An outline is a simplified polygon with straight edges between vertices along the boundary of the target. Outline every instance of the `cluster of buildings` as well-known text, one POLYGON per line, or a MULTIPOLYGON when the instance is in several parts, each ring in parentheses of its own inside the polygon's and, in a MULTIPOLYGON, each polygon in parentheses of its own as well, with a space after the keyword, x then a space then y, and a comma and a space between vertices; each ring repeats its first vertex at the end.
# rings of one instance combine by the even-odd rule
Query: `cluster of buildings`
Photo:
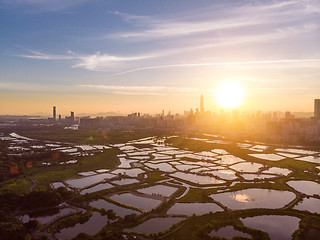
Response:
POLYGON ((268 137, 272 140, 276 140, 284 142, 307 143, 313 142, 318 144, 320 141, 320 99, 314 99, 314 116, 310 118, 295 118, 290 112, 286 112, 285 117, 276 121, 271 121, 267 123, 266 128, 267 133, 270 133, 268 137))
POLYGON ((166 115, 163 110, 161 114, 151 115, 138 113, 133 113, 126 116, 119 116, 97 117, 96 118, 84 117, 80 118, 80 128, 99 129, 97 128, 106 129, 156 129, 154 130, 161 129, 178 130, 180 131, 188 129, 194 123, 200 123, 195 125, 199 127, 204 125, 204 119, 210 120, 213 113, 204 111, 204 104, 203 97, 201 94, 200 103, 200 110, 197 108, 194 112, 192 109, 189 111, 185 111, 183 115, 179 114, 173 114, 169 111, 166 115))
POLYGON ((277 142, 302 144, 310 142, 320 142, 320 99, 314 99, 314 117, 297 118, 289 112, 282 113, 280 112, 241 112, 237 110, 227 111, 221 110, 220 114, 204 110, 204 98, 201 94, 200 101, 200 108, 188 111, 184 111, 184 114, 161 113, 154 116, 147 114, 133 113, 126 116, 115 116, 91 118, 89 117, 80 118, 79 124, 80 128, 93 129, 142 129, 165 130, 170 130, 184 132, 202 132, 220 134, 234 138, 268 141, 277 142))
POLYGON ((53 106, 53 113, 52 118, 49 118, 47 119, 55 122, 57 121, 60 122, 66 122, 73 123, 75 120, 74 112, 72 111, 71 110, 70 116, 66 116, 63 120, 60 113, 58 116, 58 120, 57 117, 56 110, 56 106, 53 106))
POLYGON ((320 143, 320 99, 314 99, 314 112, 313 117, 296 117, 289 112, 282 113, 280 112, 241 112, 237 110, 227 111, 222 110, 218 113, 209 111, 205 111, 203 94, 201 95, 199 108, 187 110, 182 114, 162 113, 154 115, 135 113, 130 114, 126 116, 112 116, 91 118, 90 116, 84 117, 76 117, 72 110, 70 115, 63 118, 57 114, 57 107, 53 106, 52 117, 46 119, 40 118, 21 119, 21 120, 11 124, 27 125, 56 125, 71 129, 99 129, 108 130, 112 129, 131 130, 135 129, 172 131, 185 132, 201 132, 219 134, 233 138, 275 142, 303 144, 308 143, 320 143))

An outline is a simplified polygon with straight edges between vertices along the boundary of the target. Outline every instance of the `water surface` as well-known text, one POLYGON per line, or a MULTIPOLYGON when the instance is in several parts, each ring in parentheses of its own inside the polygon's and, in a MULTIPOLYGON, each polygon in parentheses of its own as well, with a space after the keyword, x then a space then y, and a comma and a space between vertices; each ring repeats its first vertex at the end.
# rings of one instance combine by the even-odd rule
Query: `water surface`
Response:
POLYGON ((169 209, 167 213, 170 214, 181 215, 185 215, 190 216, 194 214, 197 215, 201 215, 206 214, 211 212, 214 213, 218 211, 223 211, 223 209, 221 207, 214 203, 176 203, 169 209))
POLYGON ((159 169, 160 171, 169 172, 173 172, 177 170, 173 168, 170 164, 166 163, 153 164, 151 163, 145 163, 145 165, 153 169, 159 169))
POLYGON ((283 168, 273 167, 269 168, 268 170, 264 170, 263 173, 268 173, 272 174, 283 175, 285 176, 289 174, 290 172, 291 174, 291 171, 287 169, 283 168))
POLYGON ((98 212, 93 212, 93 214, 88 221, 82 224, 78 223, 74 226, 69 228, 65 228, 60 231, 61 232, 54 234, 60 239, 71 239, 75 237, 80 233, 85 233, 89 235, 94 235, 105 226, 108 222, 108 218, 107 216, 103 216, 98 212))
POLYGON ((225 182, 226 181, 219 180, 213 177, 207 176, 199 175, 188 173, 177 172, 172 174, 171 175, 171 176, 182 179, 186 181, 191 182, 193 183, 202 185, 207 184, 220 184, 225 182))
POLYGON ((136 177, 141 173, 142 173, 146 172, 139 168, 132 168, 130 169, 117 169, 112 172, 112 173, 116 174, 120 174, 125 175, 132 177, 136 177))
POLYGON ((82 195, 87 193, 91 193, 106 189, 108 189, 114 187, 114 186, 108 183, 103 183, 99 184, 90 188, 85 189, 82 191, 81 192, 82 195))
POLYGON ((232 192, 228 192, 210 195, 211 198, 221 203, 229 208, 234 209, 239 209, 260 208, 280 208, 284 206, 293 200, 294 200, 296 195, 294 193, 287 191, 283 191, 267 189, 248 189, 232 192))
POLYGON ((225 155, 218 157, 218 161, 216 161, 216 163, 225 165, 229 165, 237 163, 244 162, 244 160, 238 157, 231 155, 225 155))
POLYGON ((67 180, 66 183, 76 188, 84 188, 89 187, 89 186, 100 182, 104 180, 105 179, 110 179, 114 177, 115 177, 115 175, 108 173, 104 173, 102 174, 98 174, 91 176, 75 179, 67 180))
POLYGON ((167 197, 171 196, 172 194, 178 190, 178 188, 173 187, 165 185, 156 185, 154 186, 153 186, 146 188, 139 189, 138 192, 139 192, 152 195, 159 195, 167 197))
POLYGON ((264 166, 262 164, 246 162, 245 163, 241 163, 233 165, 230 167, 233 169, 240 172, 256 172, 262 167, 264 166))
POLYGON ((300 219, 295 217, 287 216, 278 216, 274 215, 270 216, 266 216, 259 216, 240 219, 244 224, 247 228, 248 227, 261 230, 268 233, 270 238, 270 240, 287 240, 291 239, 291 237, 294 231, 299 227, 299 223, 300 219))
POLYGON ((162 203, 161 202, 161 201, 156 199, 148 198, 143 197, 134 195, 130 193, 126 193, 122 194, 117 194, 110 197, 111 199, 126 205, 135 207, 140 209, 147 210, 151 210, 155 208, 162 203))
POLYGON ((304 198, 303 201, 298 203, 294 208, 295 209, 301 210, 304 211, 310 211, 308 212, 320 214, 320 199, 318 199, 310 197, 311 198, 304 198))
POLYGON ((298 191, 303 193, 309 195, 317 194, 320 195, 320 184, 317 183, 312 181, 298 180, 294 181, 288 181, 287 184, 292 187, 298 191))
POLYGON ((136 179, 124 178, 124 179, 112 181, 112 183, 119 185, 126 185, 135 183, 140 182, 136 179))
POLYGON ((297 158, 295 159, 298 160, 299 160, 308 162, 320 164, 320 160, 319 156, 303 156, 305 157, 297 158))
POLYGON ((30 220, 34 219, 42 223, 42 224, 46 224, 51 221, 55 219, 58 219, 59 217, 74 213, 78 212, 77 211, 76 209, 70 208, 62 208, 64 209, 59 209, 58 212, 57 212, 52 215, 48 215, 35 217, 31 217, 28 215, 26 215, 22 216, 22 220, 24 223, 29 221, 30 220))
POLYGON ((272 161, 278 161, 284 159, 284 157, 282 156, 276 155, 278 154, 247 154, 249 155, 260 159, 272 161))
POLYGON ((105 200, 101 199, 94 201, 89 203, 89 205, 95 208, 101 208, 107 210, 111 209, 115 212, 117 216, 123 217, 127 215, 134 214, 135 214, 139 215, 140 213, 141 212, 130 209, 121 207, 111 203, 105 200))
POLYGON ((60 187, 65 187, 65 184, 61 182, 54 182, 52 183, 51 183, 54 189, 55 188, 56 189, 60 187))

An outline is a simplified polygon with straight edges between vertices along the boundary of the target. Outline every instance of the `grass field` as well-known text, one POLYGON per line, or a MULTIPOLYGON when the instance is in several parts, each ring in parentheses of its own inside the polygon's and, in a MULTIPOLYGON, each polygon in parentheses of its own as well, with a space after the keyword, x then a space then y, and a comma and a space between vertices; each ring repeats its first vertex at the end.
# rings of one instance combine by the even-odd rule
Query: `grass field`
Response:
POLYGON ((30 191, 30 188, 33 184, 29 178, 33 178, 37 183, 35 190, 46 189, 50 183, 57 181, 63 181, 72 178, 79 177, 78 172, 86 171, 90 171, 98 169, 110 169, 115 167, 119 162, 117 155, 120 151, 117 149, 109 149, 102 153, 98 154, 94 156, 83 157, 77 164, 71 165, 64 165, 44 166, 34 167, 29 169, 25 168, 24 171, 24 177, 13 180, 8 183, 3 185, 1 189, 5 189, 7 188, 13 191, 22 193, 26 193, 30 191))
POLYGON ((133 131, 115 130, 98 130, 82 129, 76 130, 64 129, 60 127, 38 127, 36 128, 18 128, 10 130, 20 135, 39 140, 53 141, 70 143, 87 144, 99 144, 120 143, 124 143, 128 141, 157 135, 162 135, 162 132, 156 131, 142 131, 137 130, 133 131))
POLYGON ((0 191, 3 191, 8 190, 8 191, 16 193, 18 195, 23 195, 31 191, 30 190, 30 189, 33 184, 33 183, 30 179, 23 177, 19 178, 13 179, 12 180, 0 186, 0 191))

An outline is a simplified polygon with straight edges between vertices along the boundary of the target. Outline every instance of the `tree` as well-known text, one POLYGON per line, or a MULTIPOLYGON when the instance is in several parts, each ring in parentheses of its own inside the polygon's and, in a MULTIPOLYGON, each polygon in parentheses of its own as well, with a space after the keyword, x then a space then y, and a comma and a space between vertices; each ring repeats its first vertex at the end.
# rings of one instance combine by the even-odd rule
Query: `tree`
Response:
POLYGON ((38 225, 38 221, 34 220, 29 220, 28 222, 23 224, 24 227, 28 233, 30 233, 34 231, 36 230, 34 229, 36 229, 38 225))
POLYGON ((59 205, 62 201, 62 198, 60 194, 59 193, 55 191, 50 190, 48 191, 34 191, 25 196, 23 200, 23 205, 25 209, 32 209, 44 207, 48 207, 55 206, 59 205))

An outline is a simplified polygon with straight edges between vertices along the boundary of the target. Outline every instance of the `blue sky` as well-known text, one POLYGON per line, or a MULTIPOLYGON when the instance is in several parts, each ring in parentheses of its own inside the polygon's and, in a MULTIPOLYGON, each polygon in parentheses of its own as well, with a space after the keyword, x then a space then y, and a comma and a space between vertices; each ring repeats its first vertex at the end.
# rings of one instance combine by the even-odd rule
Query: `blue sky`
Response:
POLYGON ((275 110, 312 111, 312 98, 320 98, 320 43, 320 1, 315 0, 269 1, 181 1, 146 1, 26 0, 0 0, 0 94, 0 114, 28 114, 38 112, 50 112, 51 106, 56 104, 64 115, 71 109, 77 112, 117 111, 124 112, 138 111, 156 113, 163 109, 180 112, 184 109, 197 107, 200 93, 205 93, 206 107, 210 110, 218 109, 214 102, 215 90, 220 83, 228 79, 234 79, 247 89, 247 100, 243 110, 275 110))

